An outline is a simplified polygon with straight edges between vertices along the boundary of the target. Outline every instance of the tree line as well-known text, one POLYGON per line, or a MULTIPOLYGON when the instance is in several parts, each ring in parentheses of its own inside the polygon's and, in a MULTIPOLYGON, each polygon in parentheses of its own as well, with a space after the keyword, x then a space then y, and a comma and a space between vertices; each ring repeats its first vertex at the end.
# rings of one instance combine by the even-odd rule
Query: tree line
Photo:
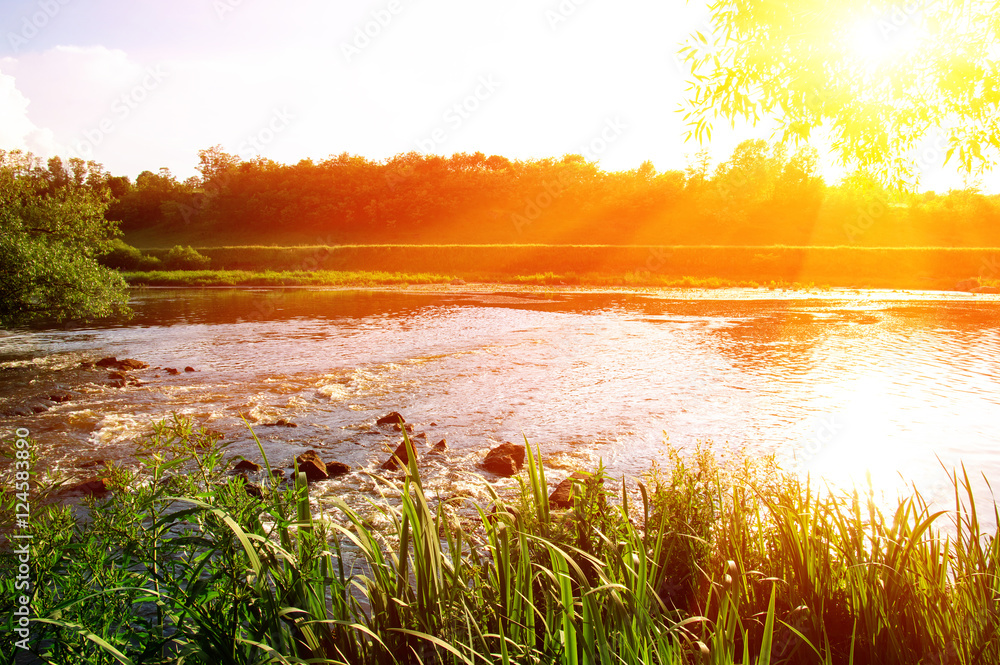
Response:
MULTIPOLYGON (((262 157, 246 161, 217 147, 200 151, 199 175, 180 182, 166 169, 142 172, 135 180, 104 175, 110 197, 107 218, 119 222, 124 232, 154 229, 247 234, 258 239, 269 236, 294 237, 315 244, 403 242, 472 243, 675 244, 919 246, 1000 246, 1000 198, 969 188, 941 194, 888 190, 877 179, 856 173, 831 186, 818 173, 816 152, 808 148, 791 153, 782 145, 750 139, 740 144, 726 161, 711 169, 706 151, 695 155, 684 170, 657 171, 649 161, 629 171, 606 171, 579 155, 518 161, 495 155, 457 153, 449 157, 411 152, 380 161, 346 154, 284 165, 262 157)), ((57 159, 38 175, 52 183, 80 177, 71 163, 68 174, 57 159)))
MULTIPOLYGON (((141 232, 147 245, 160 236, 240 239, 233 244, 519 243, 651 245, 763 245, 1000 247, 1000 197, 969 188, 941 194, 887 190, 878 179, 856 173, 831 186, 818 174, 816 152, 808 148, 789 153, 783 145, 753 140, 740 143, 728 160, 711 169, 707 152, 698 153, 684 170, 658 172, 649 161, 628 171, 606 171, 579 155, 529 160, 461 153, 448 157, 411 152, 380 161, 347 154, 286 165, 263 158, 245 160, 216 147, 199 152, 198 175, 179 182, 167 169, 141 172, 136 179, 113 175, 96 162, 55 157, 45 161, 24 151, 0 151, 0 297, 0 326, 40 316, 103 315, 122 310, 128 295, 119 275, 102 270, 97 260, 112 251, 117 235, 141 232)), ((163 266, 204 261, 193 249, 178 247, 163 266)))

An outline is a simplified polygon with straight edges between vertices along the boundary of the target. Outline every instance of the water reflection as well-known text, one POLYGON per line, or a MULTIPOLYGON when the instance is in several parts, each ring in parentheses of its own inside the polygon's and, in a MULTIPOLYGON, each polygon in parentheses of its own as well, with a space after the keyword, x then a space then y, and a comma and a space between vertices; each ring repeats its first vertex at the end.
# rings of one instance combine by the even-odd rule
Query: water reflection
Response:
POLYGON ((613 475, 637 476, 662 454, 664 435, 683 447, 702 439, 756 453, 773 452, 837 483, 862 478, 869 470, 880 487, 899 487, 903 479, 928 485, 943 477, 936 456, 950 466, 962 460, 992 476, 998 469, 1000 343, 995 300, 874 292, 819 296, 717 291, 695 299, 688 294, 554 293, 413 293, 402 291, 148 289, 135 295, 135 318, 90 327, 7 332, 0 336, 1 411, 60 384, 80 391, 79 398, 38 415, 4 419, 3 427, 26 426, 45 440, 49 461, 72 469, 83 458, 131 459, 133 438, 153 419, 175 411, 200 419, 235 439, 233 453, 256 454, 240 415, 258 423, 287 418, 300 426, 289 430, 258 429, 272 456, 289 458, 304 447, 318 447, 356 467, 372 468, 381 461, 386 441, 370 424, 387 409, 402 411, 434 440, 447 435, 453 456, 438 472, 442 483, 483 482, 474 467, 486 445, 526 435, 543 446, 549 465, 567 469, 603 460, 613 475), (159 367, 195 366, 199 372, 174 376, 152 371, 142 375, 146 385, 128 389, 109 388, 103 375, 76 369, 81 361, 106 355, 137 357, 159 367))

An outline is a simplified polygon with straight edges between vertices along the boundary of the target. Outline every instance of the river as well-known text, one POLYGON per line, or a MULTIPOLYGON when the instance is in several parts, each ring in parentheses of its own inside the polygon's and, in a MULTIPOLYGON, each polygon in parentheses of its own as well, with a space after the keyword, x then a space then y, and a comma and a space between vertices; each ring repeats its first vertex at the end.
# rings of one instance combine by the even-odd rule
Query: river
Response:
MULTIPOLYGON (((483 497, 487 482, 502 491, 515 485, 476 467, 490 445, 526 438, 540 447, 552 483, 579 468, 592 469, 602 462, 611 476, 635 479, 664 456, 665 440, 684 449, 709 440, 722 453, 770 454, 839 486, 866 479, 889 493, 914 484, 934 499, 947 500, 945 467, 964 462, 972 475, 996 478, 1000 469, 1000 301, 996 297, 934 292, 847 291, 805 292, 748 290, 620 292, 476 290, 472 286, 377 290, 142 289, 133 294, 131 320, 0 332, 0 412, 13 410, 56 388, 68 389, 75 397, 38 414, 6 416, 0 422, 0 437, 9 442, 16 428, 26 427, 40 443, 41 465, 85 480, 100 460, 135 464, 135 439, 150 430, 150 422, 177 412, 226 435, 232 455, 260 458, 243 418, 255 428, 273 466, 289 464, 295 455, 311 447, 360 471, 375 471, 398 439, 374 425, 375 419, 394 409, 428 437, 419 449, 446 437, 449 454, 421 465, 434 491, 483 497), (141 359, 152 367, 135 372, 142 385, 113 387, 105 370, 80 368, 104 356, 141 359), (264 425, 280 418, 295 424, 295 428, 264 425), (172 375, 156 368, 197 369, 172 375)), ((335 495, 368 493, 374 485, 365 473, 323 482, 323 491, 335 495)))

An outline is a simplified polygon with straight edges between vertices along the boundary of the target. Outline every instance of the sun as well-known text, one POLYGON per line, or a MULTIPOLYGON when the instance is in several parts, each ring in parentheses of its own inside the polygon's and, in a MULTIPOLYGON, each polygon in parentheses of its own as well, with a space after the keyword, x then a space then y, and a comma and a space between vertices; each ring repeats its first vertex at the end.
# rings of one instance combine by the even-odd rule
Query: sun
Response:
POLYGON ((898 8, 893 13, 866 15, 850 23, 846 33, 845 44, 851 57, 860 63, 864 69, 872 72, 889 67, 904 65, 926 45, 930 35, 922 16, 918 12, 908 13, 898 8))

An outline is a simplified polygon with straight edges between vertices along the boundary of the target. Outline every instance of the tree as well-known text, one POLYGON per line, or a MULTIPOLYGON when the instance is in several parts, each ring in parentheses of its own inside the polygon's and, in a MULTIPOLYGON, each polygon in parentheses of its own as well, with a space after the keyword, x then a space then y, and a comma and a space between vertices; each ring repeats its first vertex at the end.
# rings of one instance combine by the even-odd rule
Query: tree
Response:
POLYGON ((980 174, 991 167, 1000 151, 1000 67, 995 46, 1000 38, 1000 12, 996 0, 955 0, 944 2, 846 0, 834 3, 823 0, 718 0, 709 3, 713 30, 697 33, 679 51, 692 72, 685 117, 695 139, 710 138, 714 119, 774 120, 783 139, 806 139, 820 126, 830 130, 833 148, 845 164, 867 170, 893 185, 914 184, 916 164, 947 163, 954 155, 964 172, 980 174))
POLYGON ((126 311, 127 287, 121 275, 97 264, 96 256, 108 250, 117 232, 115 224, 104 219, 108 193, 77 184, 70 178, 54 189, 46 175, 67 173, 50 159, 48 172, 40 168, 39 160, 29 153, 0 151, 0 302, 0 324, 6 327, 28 323, 41 319, 64 319, 103 316, 126 311))

